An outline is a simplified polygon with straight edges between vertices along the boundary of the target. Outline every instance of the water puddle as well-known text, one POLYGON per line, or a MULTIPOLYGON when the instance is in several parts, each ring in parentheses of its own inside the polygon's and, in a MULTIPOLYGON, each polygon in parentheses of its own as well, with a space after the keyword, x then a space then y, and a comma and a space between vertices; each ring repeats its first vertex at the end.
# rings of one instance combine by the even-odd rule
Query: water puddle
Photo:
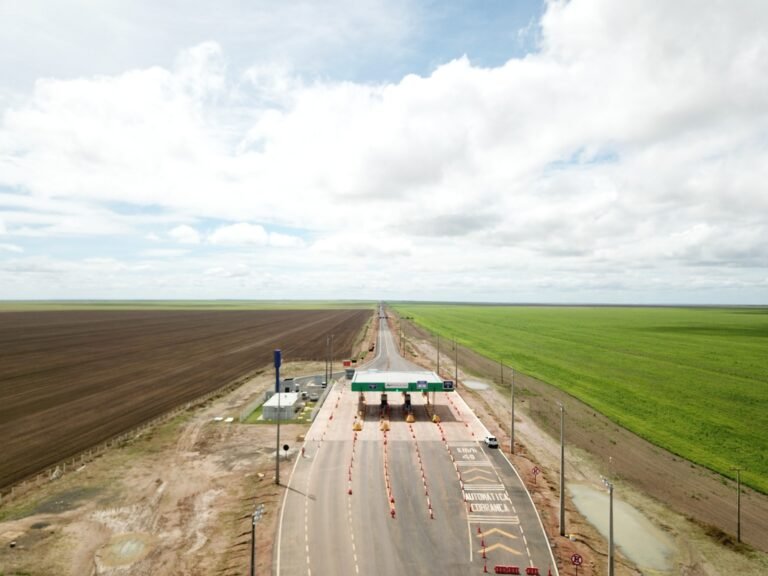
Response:
POLYGON ((108 544, 102 547, 97 554, 97 563, 104 567, 117 567, 130 565, 146 557, 151 551, 153 547, 152 537, 148 534, 140 533, 124 533, 115 535, 112 537, 108 544))
MULTIPOLYGON (((667 534, 655 526, 640 512, 632 506, 618 499, 615 490, 614 495, 614 540, 616 547, 621 548, 621 552, 640 568, 661 571, 671 571, 673 567, 674 542, 667 534)), ((571 484, 569 488, 573 501, 579 511, 607 540, 609 529, 609 495, 607 489, 599 490, 587 485, 571 484)))
POLYGON ((484 390, 489 388, 488 384, 480 381, 474 380, 465 380, 461 382, 468 388, 475 390, 484 390))

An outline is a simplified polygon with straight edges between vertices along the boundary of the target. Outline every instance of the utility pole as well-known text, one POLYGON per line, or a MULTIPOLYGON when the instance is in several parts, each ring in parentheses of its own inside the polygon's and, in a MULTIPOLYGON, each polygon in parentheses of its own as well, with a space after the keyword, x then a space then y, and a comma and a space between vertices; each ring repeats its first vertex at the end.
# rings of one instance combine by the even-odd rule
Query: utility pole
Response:
POLYGON ((740 512, 741 506, 741 487, 740 474, 743 468, 739 467, 733 467, 732 470, 736 471, 737 483, 737 542, 741 543, 741 516, 740 512))
POLYGON ((515 373, 514 368, 511 368, 511 423, 510 446, 510 453, 513 454, 515 453, 514 445, 515 443, 515 373))
POLYGON ((609 491, 609 551, 608 560, 609 564, 608 571, 608 576, 614 576, 615 559, 614 550, 614 527, 613 517, 614 519, 613 510, 613 496, 614 486, 612 482, 605 478, 603 478, 603 482, 609 491))
POLYGON ((329 377, 326 381, 326 386, 330 385, 330 381, 333 377, 333 346, 334 334, 331 334, 330 339, 330 353, 329 360, 330 364, 329 373, 329 377))
POLYGON ((560 531, 560 536, 565 536, 565 492, 564 469, 564 464, 565 460, 564 455, 564 407, 562 403, 558 402, 560 409, 560 441, 561 445, 560 464, 560 495, 559 499, 560 509, 560 531))
POLYGON ((440 374, 440 337, 438 333, 437 338, 437 371, 438 377, 440 374))

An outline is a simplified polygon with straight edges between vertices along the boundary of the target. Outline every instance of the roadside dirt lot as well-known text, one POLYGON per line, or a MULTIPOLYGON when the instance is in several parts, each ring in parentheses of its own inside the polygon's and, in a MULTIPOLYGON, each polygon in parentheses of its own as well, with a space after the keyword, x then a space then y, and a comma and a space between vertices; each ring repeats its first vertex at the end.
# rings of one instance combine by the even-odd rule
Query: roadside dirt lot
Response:
MULTIPOLYGON (((60 575, 145 575, 159 576, 247 574, 250 566, 251 516, 258 502, 265 505, 265 514, 257 525, 257 574, 271 573, 272 543, 283 488, 274 484, 276 433, 275 426, 237 424, 238 412, 275 384, 272 369, 267 370, 233 392, 204 406, 186 413, 81 467, 0 508, 0 574, 60 575), (213 421, 216 416, 235 417, 234 423, 213 421)), ((281 425, 281 443, 291 446, 287 457, 281 460, 281 481, 287 482, 306 424, 281 425)), ((323 373, 323 363, 291 363, 284 366, 284 376, 323 373)))
POLYGON ((348 310, 169 311, 165 310, 0 312, 0 436, 3 440, 3 453, 0 462, 0 490, 5 487, 196 398, 217 389, 271 361, 273 348, 282 348, 285 359, 293 361, 324 357, 326 334, 333 334, 336 360, 348 354, 372 313, 370 309, 348 310))
MULTIPOLYGON (((750 545, 740 545, 735 542, 736 522, 736 485, 718 475, 662 450, 612 423, 587 406, 547 384, 521 375, 516 375, 516 455, 511 458, 530 489, 555 548, 562 575, 573 573, 570 556, 576 551, 585 559, 579 575, 606 575, 608 543, 577 510, 570 498, 566 499, 566 538, 559 536, 559 402, 564 403, 566 414, 566 485, 570 482, 591 485, 599 489, 601 475, 613 478, 617 496, 640 511, 673 540, 676 548, 671 573, 689 575, 747 574, 756 576, 768 574, 768 498, 747 488, 742 494, 742 540, 750 545), (536 465, 543 471, 534 485, 532 470, 536 465)), ((459 389, 461 394, 500 442, 505 452, 509 452, 510 404, 509 392, 500 393, 497 386, 492 385, 484 390, 459 389)), ((460 348, 459 357, 459 379, 480 378, 490 383, 500 382, 500 364, 460 348)), ((412 360, 430 369, 435 369, 436 350, 427 334, 419 328, 403 321, 403 330, 407 338, 406 351, 412 360)), ((655 573, 647 570, 641 572, 626 558, 618 556, 617 574, 655 573)), ((452 379, 455 367, 451 354, 441 355, 441 372, 452 379)))

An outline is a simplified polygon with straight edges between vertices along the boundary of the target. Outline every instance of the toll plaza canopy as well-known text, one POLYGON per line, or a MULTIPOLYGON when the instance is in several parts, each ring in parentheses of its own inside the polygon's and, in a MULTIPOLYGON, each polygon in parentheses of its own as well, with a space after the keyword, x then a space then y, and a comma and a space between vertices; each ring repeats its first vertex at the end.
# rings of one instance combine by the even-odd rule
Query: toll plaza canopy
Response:
POLYGON ((410 372, 369 370, 356 372, 352 381, 352 391, 365 392, 407 392, 454 391, 454 382, 449 380, 442 380, 436 373, 429 371, 408 371, 410 372))

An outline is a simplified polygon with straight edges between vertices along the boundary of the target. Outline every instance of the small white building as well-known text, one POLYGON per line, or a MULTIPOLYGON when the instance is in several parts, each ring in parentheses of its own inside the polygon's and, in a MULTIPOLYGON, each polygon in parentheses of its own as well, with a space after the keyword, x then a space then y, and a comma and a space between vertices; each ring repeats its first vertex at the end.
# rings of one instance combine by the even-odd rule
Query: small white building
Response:
POLYGON ((277 420, 278 416, 278 402, 279 404, 279 417, 286 420, 295 418, 295 413, 300 407, 300 393, 292 392, 285 393, 273 394, 263 405, 262 417, 266 420, 277 420))

